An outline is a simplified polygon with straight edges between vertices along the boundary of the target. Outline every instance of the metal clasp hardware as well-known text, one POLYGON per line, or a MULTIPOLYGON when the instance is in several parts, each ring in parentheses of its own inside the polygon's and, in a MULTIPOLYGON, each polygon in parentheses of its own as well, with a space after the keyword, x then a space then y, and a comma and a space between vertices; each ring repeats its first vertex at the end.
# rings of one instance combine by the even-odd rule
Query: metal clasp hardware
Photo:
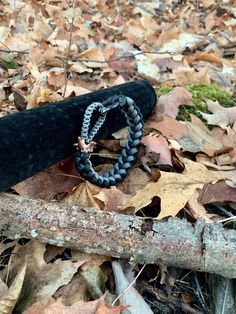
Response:
POLYGON ((84 139, 80 137, 78 137, 78 143, 74 143, 73 146, 77 148, 76 149, 81 151, 82 152, 87 152, 85 153, 92 152, 93 152, 94 147, 95 149, 96 143, 97 142, 92 141, 87 144, 86 144, 84 139))

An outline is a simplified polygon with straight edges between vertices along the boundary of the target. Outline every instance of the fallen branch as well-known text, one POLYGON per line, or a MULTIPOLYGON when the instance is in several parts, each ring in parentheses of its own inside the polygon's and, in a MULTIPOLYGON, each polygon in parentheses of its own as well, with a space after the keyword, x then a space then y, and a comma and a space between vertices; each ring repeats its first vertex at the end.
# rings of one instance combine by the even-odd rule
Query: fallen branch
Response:
POLYGON ((213 273, 232 278, 236 278, 236 230, 225 230, 219 223, 205 224, 201 219, 193 226, 185 220, 171 218, 166 222, 149 219, 143 219, 133 216, 100 211, 96 211, 90 208, 81 208, 76 205, 71 205, 55 202, 48 202, 41 200, 30 199, 6 193, 0 193, 0 232, 9 238, 14 239, 24 237, 37 239, 42 242, 80 250, 89 253, 106 255, 131 259, 139 263, 155 263, 213 273))

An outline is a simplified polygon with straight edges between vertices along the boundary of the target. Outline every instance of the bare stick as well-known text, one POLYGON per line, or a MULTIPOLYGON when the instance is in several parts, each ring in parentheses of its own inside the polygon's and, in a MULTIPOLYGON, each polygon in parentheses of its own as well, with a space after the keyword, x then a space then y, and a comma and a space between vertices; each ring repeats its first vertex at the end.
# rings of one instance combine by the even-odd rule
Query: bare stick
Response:
POLYGON ((12 240, 23 237, 37 239, 42 242, 75 249, 90 253, 131 259, 141 264, 148 264, 153 263, 213 273, 232 278, 236 278, 236 231, 224 229, 220 223, 205 224, 201 219, 194 226, 185 220, 170 218, 167 222, 155 220, 150 218, 146 220, 138 217, 94 210, 90 208, 82 208, 77 205, 60 203, 55 201, 49 202, 41 200, 30 199, 6 193, 0 193, 0 232, 12 240))

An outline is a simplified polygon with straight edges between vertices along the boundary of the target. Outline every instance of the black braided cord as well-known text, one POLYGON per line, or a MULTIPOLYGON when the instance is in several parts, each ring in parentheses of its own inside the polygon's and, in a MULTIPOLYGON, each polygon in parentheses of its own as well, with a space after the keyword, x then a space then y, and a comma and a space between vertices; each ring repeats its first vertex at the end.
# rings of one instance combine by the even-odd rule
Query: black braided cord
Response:
POLYGON ((78 144, 74 144, 79 151, 75 153, 74 160, 76 169, 80 174, 83 177, 99 186, 106 187, 113 186, 122 181, 127 175, 134 163, 138 152, 143 132, 143 122, 142 115, 139 109, 131 98, 120 95, 118 96, 113 96, 101 103, 95 102, 88 106, 85 112, 81 133, 81 135, 78 139, 78 144), (91 152, 95 144, 92 140, 104 122, 108 111, 117 107, 126 115, 128 127, 128 139, 125 145, 118 160, 107 173, 100 175, 94 170, 90 160, 91 152), (99 117, 97 121, 89 132, 91 118, 93 113, 95 110, 99 112, 99 117))

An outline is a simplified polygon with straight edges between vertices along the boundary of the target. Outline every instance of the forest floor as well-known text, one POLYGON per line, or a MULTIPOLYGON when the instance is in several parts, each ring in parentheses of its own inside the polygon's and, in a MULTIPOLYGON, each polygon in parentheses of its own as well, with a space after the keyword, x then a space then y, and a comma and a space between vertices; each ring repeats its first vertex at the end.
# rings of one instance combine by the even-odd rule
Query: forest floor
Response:
MULTIPOLYGON (((185 1, 169 0, 138 1, 66 0, 1 0, 0 5, 0 117, 27 110, 100 89, 139 79, 145 79, 153 86, 158 96, 155 112, 145 122, 145 133, 137 162, 124 181, 109 189, 98 187, 79 177, 73 166, 73 159, 69 158, 14 186, 9 192, 18 196, 89 207, 108 212, 141 216, 167 222, 170 216, 185 219, 193 225, 200 219, 209 224, 216 222, 231 232, 235 232, 236 189, 236 108, 234 108, 236 95, 236 0, 210 0, 185 1)), ((25 239, 14 241, 6 238, 3 233, 0 249, 1 256, 0 283, 0 313, 99 313, 150 313, 236 313, 235 270, 229 278, 224 278, 216 270, 211 273, 170 266, 154 264, 144 266, 122 259, 119 264, 112 262, 112 257, 100 256, 25 239), (110 306, 116 292, 133 280, 132 287, 120 296, 120 305, 110 306)), ((116 160, 128 131, 123 129, 102 141, 96 156, 102 156, 104 165, 99 166, 100 171, 116 160)))

